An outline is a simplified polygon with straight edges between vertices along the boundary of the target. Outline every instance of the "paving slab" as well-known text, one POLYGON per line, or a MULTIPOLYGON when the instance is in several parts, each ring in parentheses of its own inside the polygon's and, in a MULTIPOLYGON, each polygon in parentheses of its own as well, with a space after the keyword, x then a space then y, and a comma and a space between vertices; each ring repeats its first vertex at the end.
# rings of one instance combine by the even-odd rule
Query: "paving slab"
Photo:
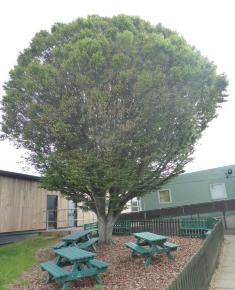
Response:
POLYGON ((220 288, 217 287, 215 288, 211 288, 209 289, 218 290, 235 290, 235 288, 222 288, 218 287, 220 288))
POLYGON ((225 235, 224 243, 218 267, 213 276, 211 284, 209 290, 235 290, 235 235, 225 235))
POLYGON ((215 284, 217 288, 226 289, 235 289, 235 280, 228 279, 224 278, 224 279, 215 280, 215 284))

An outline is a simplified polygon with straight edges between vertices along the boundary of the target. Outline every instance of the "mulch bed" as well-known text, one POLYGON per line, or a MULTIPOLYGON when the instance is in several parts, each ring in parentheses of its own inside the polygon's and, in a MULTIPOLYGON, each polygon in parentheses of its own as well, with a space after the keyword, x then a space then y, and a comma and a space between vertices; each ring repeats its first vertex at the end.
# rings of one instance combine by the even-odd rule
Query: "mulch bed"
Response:
MULTIPOLYGON (((162 254, 153 260, 150 266, 145 269, 143 264, 144 258, 139 256, 133 257, 130 256, 131 251, 125 247, 124 243, 128 241, 136 241, 134 237, 130 236, 113 237, 116 245, 97 247, 97 258, 106 261, 109 265, 108 272, 101 274, 104 285, 104 289, 109 290, 145 290, 155 290, 153 289, 161 290, 165 289, 177 276, 182 270, 191 257, 196 254, 203 242, 203 240, 194 238, 170 237, 169 241, 177 244, 178 248, 177 252, 174 252, 175 260, 169 260, 166 255, 162 254)), ((54 283, 46 285, 46 273, 41 271, 39 266, 35 266, 25 273, 23 279, 24 283, 16 284, 12 285, 11 289, 20 290, 34 290, 38 289, 47 290, 57 290, 60 288, 54 283)), ((77 280, 70 289, 80 289, 85 290, 92 289, 96 285, 94 277, 77 280)), ((51 260, 55 258, 51 250, 52 249, 43 249, 38 252, 40 262, 51 260)))

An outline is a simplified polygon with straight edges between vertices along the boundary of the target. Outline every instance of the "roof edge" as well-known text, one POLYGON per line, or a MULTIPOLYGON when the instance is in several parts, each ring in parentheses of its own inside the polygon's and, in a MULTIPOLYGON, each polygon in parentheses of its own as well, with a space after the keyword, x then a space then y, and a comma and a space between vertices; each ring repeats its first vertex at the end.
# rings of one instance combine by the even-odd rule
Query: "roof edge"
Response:
POLYGON ((40 181, 41 179, 41 177, 39 176, 30 175, 21 173, 12 172, 1 170, 0 171, 0 177, 7 177, 20 179, 27 180, 36 181, 40 181))
POLYGON ((223 169, 223 168, 225 169, 229 167, 234 167, 235 165, 235 164, 231 164, 227 165, 221 166, 205 169, 199 170, 189 172, 185 172, 179 175, 185 175, 189 174, 198 173, 202 172, 215 170, 219 169, 223 169))

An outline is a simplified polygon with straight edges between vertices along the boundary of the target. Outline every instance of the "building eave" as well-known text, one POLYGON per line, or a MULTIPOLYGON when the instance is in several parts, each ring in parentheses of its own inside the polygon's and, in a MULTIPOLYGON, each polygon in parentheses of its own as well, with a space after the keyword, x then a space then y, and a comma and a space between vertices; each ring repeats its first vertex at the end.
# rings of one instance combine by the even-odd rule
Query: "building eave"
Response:
POLYGON ((0 177, 5 177, 21 179, 25 180, 36 181, 40 181, 41 179, 41 177, 39 176, 30 175, 21 173, 12 172, 8 171, 0 170, 0 177))

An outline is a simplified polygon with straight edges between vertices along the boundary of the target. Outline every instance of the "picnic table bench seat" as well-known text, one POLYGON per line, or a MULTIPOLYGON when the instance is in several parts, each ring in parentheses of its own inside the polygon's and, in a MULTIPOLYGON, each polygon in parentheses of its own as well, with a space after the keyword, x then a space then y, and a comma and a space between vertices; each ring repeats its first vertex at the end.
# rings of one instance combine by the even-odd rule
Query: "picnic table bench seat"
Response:
POLYGON ((126 247, 130 248, 133 252, 136 252, 142 255, 148 255, 150 252, 150 250, 145 248, 142 246, 136 244, 132 242, 129 242, 125 243, 126 247))
POLYGON ((76 280, 80 278, 90 277, 94 276, 96 279, 97 283, 102 283, 102 281, 98 274, 107 270, 108 264, 100 260, 93 259, 95 260, 90 262, 90 265, 94 266, 93 267, 79 270, 80 271, 74 272, 68 272, 51 261, 40 264, 40 266, 43 271, 47 271, 49 274, 48 283, 52 281, 52 277, 56 282, 64 284, 63 285, 62 290, 67 290, 70 282, 76 280))
POLYGON ((55 249, 59 249, 66 246, 66 243, 62 241, 60 243, 59 241, 58 243, 51 248, 55 249))
POLYGON ((103 272, 107 270, 108 266, 109 265, 105 262, 101 260, 96 259, 92 259, 92 261, 91 259, 89 263, 91 263, 89 264, 96 268, 101 272, 103 272))
POLYGON ((176 251, 178 246, 176 244, 168 242, 166 242, 165 241, 164 246, 170 249, 170 251, 176 251))
POLYGON ((61 278, 65 278, 65 277, 69 276, 69 273, 65 270, 57 265, 53 262, 52 261, 48 261, 48 262, 41 263, 40 266, 43 271, 46 271, 51 275, 57 280, 61 278))
POLYGON ((83 269, 79 271, 76 275, 76 278, 81 278, 95 276, 97 273, 95 269, 89 268, 91 269, 83 269))
POLYGON ((93 248, 94 250, 94 245, 98 242, 98 238, 92 238, 87 241, 82 243, 80 243, 78 245, 78 247, 84 250, 88 250, 89 248, 93 248))

